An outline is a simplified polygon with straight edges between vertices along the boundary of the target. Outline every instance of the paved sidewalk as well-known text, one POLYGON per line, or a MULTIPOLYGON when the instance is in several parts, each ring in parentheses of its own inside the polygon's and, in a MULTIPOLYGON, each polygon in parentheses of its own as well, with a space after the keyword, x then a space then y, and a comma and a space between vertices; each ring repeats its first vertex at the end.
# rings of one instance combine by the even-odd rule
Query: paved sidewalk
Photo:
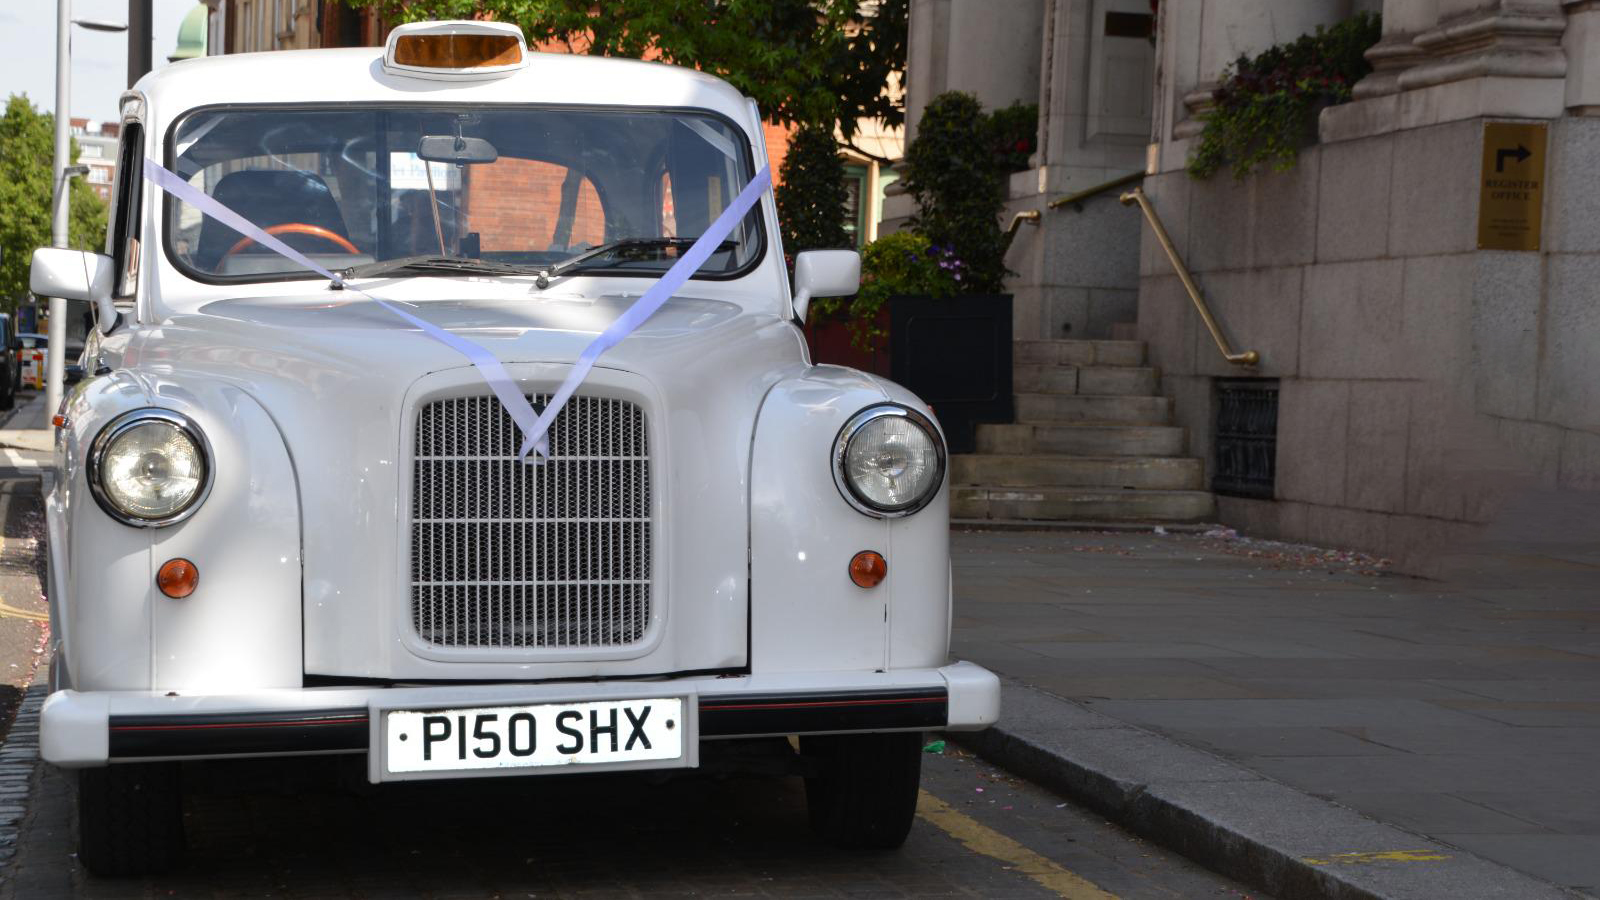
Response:
POLYGON ((11 477, 19 474, 32 474, 49 465, 52 456, 54 435, 49 425, 44 393, 20 393, 14 410, 0 413, 0 477, 11 477))
POLYGON ((1593 892, 1600 884, 1600 561, 1524 566, 1522 573, 1433 581, 1386 574, 1370 559, 1220 536, 1038 532, 959 532, 953 535, 956 599, 953 653, 1100 713, 1224 757, 1271 779, 1556 884, 1593 892))

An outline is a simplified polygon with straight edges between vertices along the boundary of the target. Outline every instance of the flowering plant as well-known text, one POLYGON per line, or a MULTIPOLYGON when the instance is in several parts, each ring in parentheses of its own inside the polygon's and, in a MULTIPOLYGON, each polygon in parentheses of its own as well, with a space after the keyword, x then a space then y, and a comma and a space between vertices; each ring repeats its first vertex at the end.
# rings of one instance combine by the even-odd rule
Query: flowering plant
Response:
POLYGON ((878 324, 879 314, 891 296, 914 295, 942 298, 957 294, 970 274, 965 263, 948 247, 933 245, 927 237, 914 232, 903 231, 885 236, 865 246, 862 251, 862 273, 860 290, 853 297, 817 298, 810 307, 818 317, 844 318, 849 322, 853 344, 860 349, 871 349, 887 334, 878 324))
POLYGON ((1224 72, 1222 84, 1215 93, 1215 106, 1206 117, 1204 131, 1187 171, 1195 178, 1206 178, 1229 163, 1236 178, 1242 178, 1267 162, 1280 172, 1291 168, 1322 107, 1350 101, 1354 84, 1372 70, 1364 54, 1381 36, 1381 19, 1373 13, 1362 13, 1328 28, 1321 28, 1288 44, 1272 47, 1253 58, 1241 57, 1224 72))

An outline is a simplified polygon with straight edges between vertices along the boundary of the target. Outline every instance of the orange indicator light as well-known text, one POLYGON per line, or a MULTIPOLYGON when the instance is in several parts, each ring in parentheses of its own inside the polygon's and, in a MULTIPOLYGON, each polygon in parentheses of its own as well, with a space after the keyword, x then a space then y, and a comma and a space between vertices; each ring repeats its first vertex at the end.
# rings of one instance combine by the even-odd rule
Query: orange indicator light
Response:
POLYGON ((852 582, 861 588, 872 588, 882 582, 887 573, 887 564, 883 556, 873 551, 860 551, 850 561, 849 572, 852 582))
POLYGON ((522 63, 522 52, 517 37, 503 34, 416 34, 397 37, 394 49, 394 63, 401 65, 425 68, 463 69, 513 66, 522 63))
POLYGON ((192 562, 183 558, 176 558, 166 562, 159 568, 156 579, 158 587, 165 596, 174 599, 188 598, 195 590, 198 582, 198 569, 192 562))

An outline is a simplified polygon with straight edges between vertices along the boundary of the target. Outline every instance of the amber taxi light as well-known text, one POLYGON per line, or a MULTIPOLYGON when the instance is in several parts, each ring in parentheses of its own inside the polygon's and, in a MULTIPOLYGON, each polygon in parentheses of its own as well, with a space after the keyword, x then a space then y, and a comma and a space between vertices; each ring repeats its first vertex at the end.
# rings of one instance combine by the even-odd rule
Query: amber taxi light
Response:
POLYGON ((158 587, 165 596, 174 599, 188 598, 196 589, 198 581, 198 568, 190 561, 183 558, 174 558, 163 564, 158 570, 156 579, 158 587))
POLYGON ((872 588, 882 582, 887 573, 887 563, 883 556, 873 551, 861 551, 852 558, 849 565, 849 574, 853 583, 862 588, 872 588))
POLYGON ((400 36, 395 42, 393 60, 398 65, 421 68, 456 69, 493 68, 516 66, 522 62, 523 56, 518 38, 508 34, 416 34, 400 36))

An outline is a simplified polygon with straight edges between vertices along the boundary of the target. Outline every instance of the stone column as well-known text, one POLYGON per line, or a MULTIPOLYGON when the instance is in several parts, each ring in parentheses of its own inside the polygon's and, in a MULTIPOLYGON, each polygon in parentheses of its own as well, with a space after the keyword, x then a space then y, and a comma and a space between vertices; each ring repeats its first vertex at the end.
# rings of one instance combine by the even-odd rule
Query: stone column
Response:
POLYGON ((1380 42, 1367 51, 1365 56, 1375 69, 1371 74, 1355 85, 1353 92, 1357 100, 1395 93, 1398 89, 1399 75, 1426 59, 1426 53, 1414 43, 1416 36, 1438 23, 1438 0, 1383 0, 1383 35, 1380 42))
POLYGON ((1567 29, 1563 37, 1563 46, 1568 64, 1565 101, 1568 109, 1580 115, 1600 115, 1600 0, 1565 0, 1563 6, 1567 16, 1567 29))
POLYGON ((917 122, 929 99, 946 90, 951 0, 911 0, 908 28, 907 67, 906 123, 905 136, 908 144, 914 135, 917 122))
POLYGON ((1562 104, 1557 102, 1553 111, 1542 113, 1536 110, 1549 105, 1532 95, 1539 92, 1562 98, 1567 59, 1560 44, 1566 23, 1559 0, 1438 0, 1438 20, 1433 27, 1416 36, 1414 43, 1428 58, 1398 75, 1397 84, 1401 90, 1414 90, 1472 78, 1528 79, 1515 93, 1528 95, 1517 99, 1533 104, 1522 114, 1559 115, 1562 104))

